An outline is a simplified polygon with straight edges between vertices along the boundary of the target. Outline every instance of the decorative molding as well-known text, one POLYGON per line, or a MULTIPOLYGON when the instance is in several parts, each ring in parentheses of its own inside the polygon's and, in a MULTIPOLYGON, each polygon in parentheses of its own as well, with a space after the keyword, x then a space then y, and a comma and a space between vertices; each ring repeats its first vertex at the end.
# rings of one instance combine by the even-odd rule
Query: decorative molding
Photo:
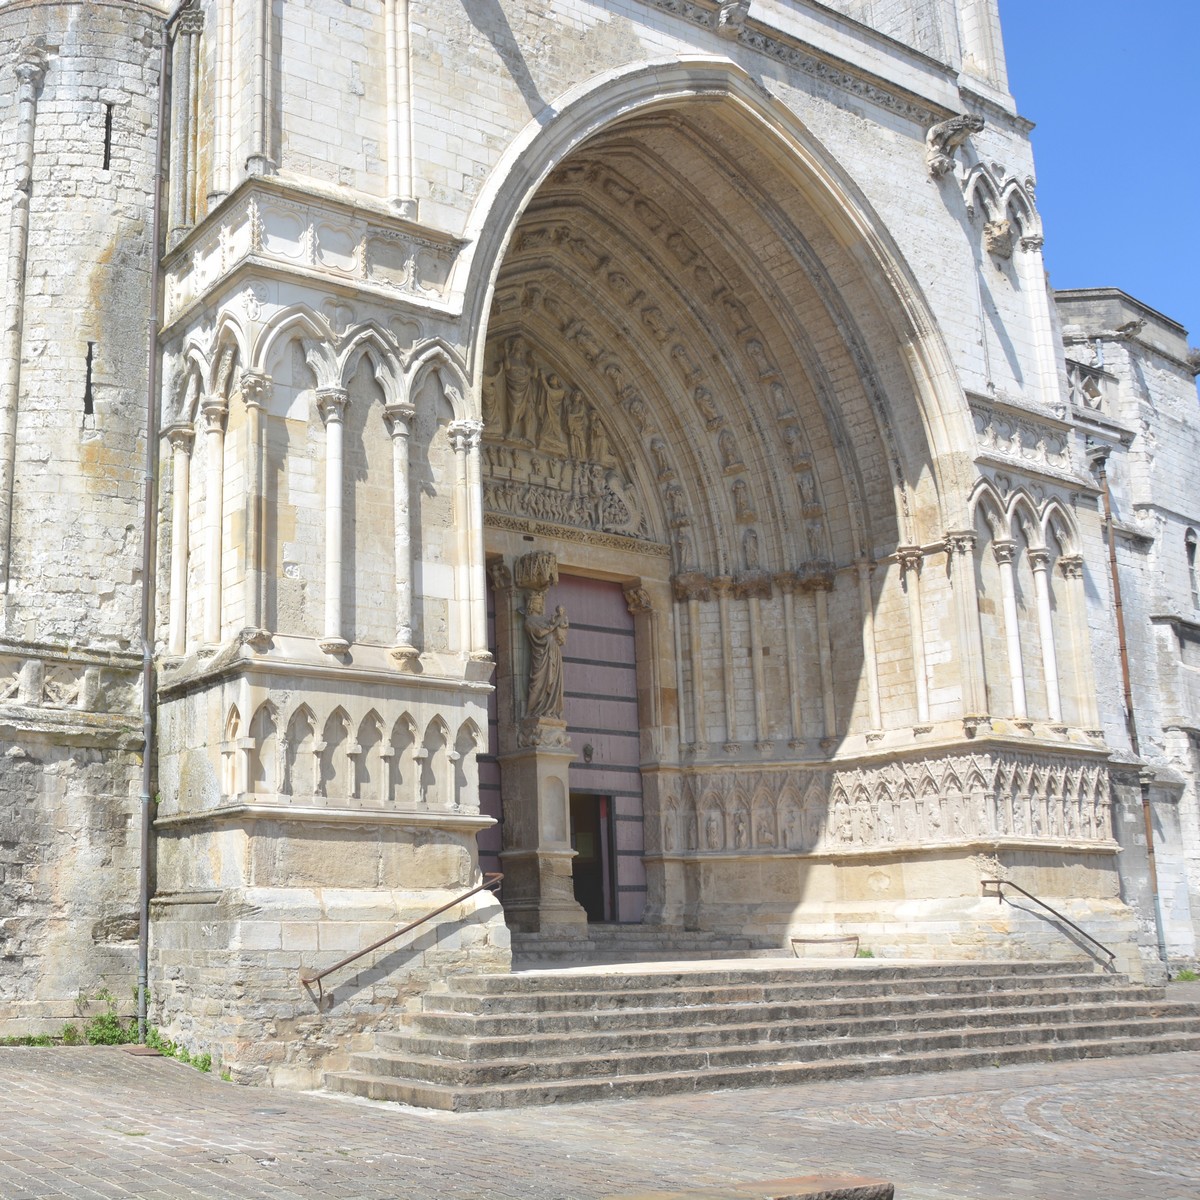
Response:
POLYGON ((1060 424, 1040 421, 1031 415, 1023 415, 972 399, 970 403, 978 443, 981 449, 994 456, 1027 466, 1044 466, 1060 472, 1071 472, 1073 468, 1069 428, 1060 424))

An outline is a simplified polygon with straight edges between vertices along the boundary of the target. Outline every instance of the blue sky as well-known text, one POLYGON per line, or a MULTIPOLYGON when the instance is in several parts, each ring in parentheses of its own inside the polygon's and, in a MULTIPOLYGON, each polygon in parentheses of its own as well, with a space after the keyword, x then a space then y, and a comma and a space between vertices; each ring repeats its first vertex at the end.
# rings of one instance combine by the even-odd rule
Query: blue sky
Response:
POLYGON ((1032 136, 1038 180, 1038 199, 1046 234, 1045 255, 1053 287, 1116 286, 1189 328, 1191 345, 1200 342, 1200 0, 999 0, 1011 87, 1021 114, 1038 124, 1032 136))

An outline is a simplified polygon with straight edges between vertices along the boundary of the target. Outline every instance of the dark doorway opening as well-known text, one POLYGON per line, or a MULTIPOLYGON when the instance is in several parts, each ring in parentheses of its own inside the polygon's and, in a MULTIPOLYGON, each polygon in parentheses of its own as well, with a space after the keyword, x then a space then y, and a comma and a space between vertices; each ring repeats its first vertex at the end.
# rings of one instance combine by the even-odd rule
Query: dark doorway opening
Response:
POLYGON ((571 846, 577 853, 572 862, 573 889, 576 901, 584 908, 589 924, 616 921, 615 855, 613 851, 613 806, 611 797, 573 792, 570 796, 570 826, 571 846))

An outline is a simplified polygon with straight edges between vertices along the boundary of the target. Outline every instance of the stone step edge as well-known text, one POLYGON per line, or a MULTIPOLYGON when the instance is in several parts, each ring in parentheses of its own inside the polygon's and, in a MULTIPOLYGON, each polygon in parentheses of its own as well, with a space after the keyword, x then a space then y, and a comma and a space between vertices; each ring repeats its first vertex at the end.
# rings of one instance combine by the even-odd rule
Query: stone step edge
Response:
POLYGON ((1136 984, 1110 976, 1078 976, 1049 982, 1038 977, 1012 977, 1000 981, 1006 986, 984 986, 998 981, 968 981, 979 986, 951 988, 943 978, 941 986, 925 986, 920 990, 895 991, 893 983, 914 987, 939 982, 920 980, 882 981, 877 985, 861 984, 852 988, 832 990, 823 983, 779 981, 692 987, 577 989, 557 991, 486 993, 442 992, 424 994, 420 1012, 476 1012, 480 1015, 497 1015, 508 1002, 516 1004, 508 1012, 634 1011, 633 997, 645 1002, 636 1005, 637 1010, 650 1011, 663 1008, 694 1008, 706 1004, 752 1004, 775 1003, 812 997, 814 1003, 837 998, 875 1000, 889 1004, 893 999, 992 995, 1100 989, 1119 996, 1123 990, 1166 992, 1163 988, 1136 984), (546 1002, 590 1001, 586 1006, 547 1008, 546 1002), (701 995, 708 998, 688 1004, 686 997, 701 995), (605 1005, 608 1000, 619 1000, 627 1003, 605 1005))
MULTIPOLYGON (((545 1034, 571 1031, 551 1027, 575 1024, 594 1031, 612 1021, 614 1032, 642 1019, 686 1018, 690 1026, 699 1018, 758 1011, 781 1010, 765 1020, 848 1019, 860 1011, 900 1010, 942 1014, 988 1010, 1005 1011, 1070 1006, 1190 1005, 1200 1012, 1200 1002, 1167 1000, 1161 988, 1135 987, 1108 992, 1098 989, 997 990, 937 995, 918 993, 889 996, 884 1006, 873 996, 759 1000, 594 1009, 582 1008, 476 1012, 444 1009, 425 1009, 403 1014, 404 1029, 380 1031, 380 1036, 395 1036, 425 1027, 445 1022, 512 1025, 545 1034)), ((506 1033, 495 1031, 458 1035, 502 1039, 506 1033)), ((714 1021, 713 1025, 724 1025, 730 1022, 714 1021)))
MULTIPOLYGON (((689 971, 687 963, 680 963, 680 970, 591 972, 564 970, 537 972, 454 975, 447 979, 448 988, 463 994, 495 995, 518 991, 525 994, 547 990, 571 991, 588 990, 626 990, 631 987, 660 985, 667 980, 690 980, 695 986, 722 985, 730 978, 758 983, 805 982, 812 984, 859 981, 885 982, 897 979, 993 979, 1092 976, 1115 979, 1128 977, 1088 969, 1088 960, 1074 960, 1050 964, 1022 961, 999 964, 877 964, 868 967, 792 966, 785 968, 749 968, 741 972, 723 966, 689 971)), ((793 965, 800 960, 786 960, 793 965)))
MULTIPOLYGON (((977 1048, 1002 1048, 1009 1043, 1022 1044, 1022 1035, 1040 1035, 1026 1044, 1035 1046, 1073 1040, 1099 1045, 1119 1037, 1117 1030, 1151 1035, 1164 1024, 1179 1024, 1181 1018, 1151 1019, 1140 1021, 1089 1022, 1079 1026, 1069 1023, 1003 1026, 878 1034, 858 1039, 836 1036, 795 1042, 763 1041, 716 1047, 658 1048, 604 1056, 604 1065, 615 1065, 617 1076, 654 1075, 657 1069, 638 1072, 635 1065, 647 1059, 688 1055, 705 1058, 743 1056, 764 1061, 767 1067, 798 1060, 778 1057, 783 1050, 843 1048, 847 1059, 864 1056, 854 1054, 854 1047, 864 1042, 892 1042, 896 1048, 883 1056, 901 1058, 924 1053, 952 1053, 973 1048, 969 1044, 949 1045, 943 1050, 907 1050, 906 1043, 959 1039, 965 1043, 978 1043, 977 1048), (1076 1039, 1056 1037, 1063 1033, 1077 1035, 1076 1039)), ((528 1055, 505 1059, 467 1060, 421 1053, 363 1051, 351 1057, 356 1060, 383 1061, 438 1072, 460 1069, 464 1072, 502 1071, 506 1068, 535 1071, 538 1066, 562 1073, 552 1082, 566 1082, 572 1077, 565 1073, 581 1064, 595 1065, 596 1055, 532 1057, 528 1055)), ((1160 1036, 1200 1036, 1200 1019, 1195 1028, 1160 1030, 1160 1036)), ((708 1066, 684 1069, 707 1072, 708 1066)), ((879 1056, 875 1051, 867 1051, 865 1057, 879 1056)), ((597 1076, 580 1075, 581 1080, 597 1076)))
POLYGON ((654 1075, 617 1076, 576 1081, 528 1082, 508 1084, 450 1086, 353 1072, 331 1072, 325 1074, 325 1090, 366 1094, 352 1087, 342 1088, 339 1084, 361 1082, 382 1091, 425 1097, 422 1101, 397 1100, 395 1096, 369 1096, 422 1107, 464 1112, 506 1107, 501 1101, 508 1099, 534 1104, 569 1103, 652 1095, 794 1085, 840 1078, 898 1074, 938 1073, 977 1067, 1200 1049, 1200 1034, 1170 1034, 1135 1038, 1050 1043, 1035 1046, 991 1047, 901 1058, 889 1057, 827 1060, 777 1065, 768 1073, 761 1068, 735 1068, 705 1072, 677 1072, 654 1075), (572 1091, 580 1094, 565 1097, 553 1094, 572 1091), (530 1101, 528 1097, 541 1093, 541 1099, 530 1101))
MULTIPOLYGON (((1107 1024, 1137 1020, 1172 1021, 1195 1019, 1200 1027, 1200 1004, 1176 1001, 1165 1005, 1150 1002, 1115 1005, 1096 1004, 1039 1006, 984 1007, 968 1011, 982 1020, 1003 1013, 1026 1019, 998 1025, 962 1024, 963 1011, 951 1009, 935 1016, 922 1012, 835 1017, 813 1020, 773 1019, 711 1024, 701 1023, 646 1029, 576 1030, 568 1031, 529 1030, 523 1034, 478 1035, 419 1030, 379 1033, 381 1040, 435 1042, 448 1050, 435 1056, 465 1062, 516 1062, 516 1057, 500 1054, 484 1057, 463 1053, 477 1047, 501 1048, 541 1042, 582 1043, 603 1040, 626 1044, 639 1039, 678 1036, 711 1040, 718 1049, 757 1044, 739 1041, 735 1035, 752 1030, 788 1030, 797 1040, 820 1040, 822 1036, 852 1039, 860 1035, 851 1027, 846 1033, 827 1034, 827 1026, 852 1027, 891 1022, 895 1032, 927 1022, 919 1031, 933 1035, 953 1030, 964 1032, 993 1029, 1068 1028, 1078 1025, 1107 1024)), ((403 1051, 403 1047, 390 1047, 385 1043, 379 1050, 386 1052, 403 1051)), ((778 1044, 779 1039, 763 1038, 762 1043, 778 1044)), ((684 1050, 693 1047, 681 1045, 669 1048, 684 1050)))
MULTIPOLYGON (((1163 988, 1131 985, 1117 989, 1087 988, 990 989, 985 991, 890 993, 882 1002, 876 994, 857 995, 781 996, 706 1000, 690 1004, 685 994, 669 992, 664 1003, 603 1007, 454 1009, 447 1007, 428 1007, 405 1014, 405 1020, 414 1024, 425 1018, 528 1021, 560 1019, 595 1020, 601 1016, 630 1017, 677 1013, 689 1015, 755 1008, 803 1007, 811 1012, 842 1005, 916 1007, 937 1000, 950 1007, 960 1002, 965 1009, 974 1009, 1005 998, 992 1006, 999 1008, 1035 1006, 1040 999, 1049 996, 1064 996, 1087 1003, 1190 1003, 1186 1001, 1168 1001, 1163 988)), ((577 993, 558 994, 577 998, 577 993)), ((626 997, 630 993, 612 993, 626 997)))

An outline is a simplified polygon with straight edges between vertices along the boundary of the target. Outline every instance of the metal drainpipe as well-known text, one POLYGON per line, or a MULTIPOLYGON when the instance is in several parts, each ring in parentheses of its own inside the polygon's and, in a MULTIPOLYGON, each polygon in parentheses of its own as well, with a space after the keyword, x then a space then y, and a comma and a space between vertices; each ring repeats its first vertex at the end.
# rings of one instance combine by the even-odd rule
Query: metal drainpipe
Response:
POLYGON ((171 27, 188 0, 181 0, 164 25, 161 51, 150 245, 151 273, 148 324, 148 365, 146 435, 144 458, 144 513, 143 518, 141 636, 142 650, 142 719, 143 739, 140 813, 141 817, 138 912, 139 924, 137 983, 138 1043, 145 1044, 148 975, 150 879, 152 830, 155 684, 154 672, 156 535, 158 451, 158 413, 160 374, 158 330, 160 323, 160 247, 171 27))
MULTIPOLYGON (((1108 452, 1094 454, 1093 460, 1101 487, 1108 548, 1110 574, 1113 591, 1114 609, 1121 667, 1127 732, 1134 755, 1141 758, 1131 681, 1116 549, 1116 534, 1112 516, 1110 492, 1106 468, 1108 452)), ((1169 973, 1170 968, 1167 952, 1158 882, 1150 794, 1149 772, 1143 766, 1139 778, 1148 863, 1159 957, 1169 973)))

